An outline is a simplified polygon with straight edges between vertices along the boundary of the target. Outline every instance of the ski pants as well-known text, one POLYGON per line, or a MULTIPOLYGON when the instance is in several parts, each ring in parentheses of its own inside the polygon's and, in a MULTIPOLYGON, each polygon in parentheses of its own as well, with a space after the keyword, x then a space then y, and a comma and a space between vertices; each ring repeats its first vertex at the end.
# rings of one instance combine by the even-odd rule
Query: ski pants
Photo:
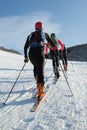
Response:
POLYGON ((63 55, 63 64, 66 64, 67 66, 67 56, 65 55, 63 55))
POLYGON ((29 53, 29 58, 34 67, 33 69, 34 77, 36 77, 37 75, 38 80, 38 84, 44 84, 44 47, 32 47, 34 48, 30 48, 29 53))
POLYGON ((59 67, 59 54, 58 50, 50 50, 50 56, 51 54, 53 68, 58 67, 59 67))

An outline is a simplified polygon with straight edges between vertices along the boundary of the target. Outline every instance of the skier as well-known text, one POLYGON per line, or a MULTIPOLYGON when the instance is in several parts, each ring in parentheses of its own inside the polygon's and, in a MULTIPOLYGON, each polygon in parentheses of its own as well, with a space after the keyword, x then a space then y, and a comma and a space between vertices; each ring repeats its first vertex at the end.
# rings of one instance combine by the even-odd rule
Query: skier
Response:
POLYGON ((65 43, 64 45, 64 49, 62 50, 60 50, 60 56, 62 59, 63 66, 65 71, 67 71, 68 64, 67 61, 67 53, 69 52, 70 54, 70 50, 65 47, 65 43))
POLYGON ((58 77, 59 79, 59 72, 58 67, 59 69, 59 49, 58 51, 59 47, 60 44, 61 50, 65 49, 64 48, 63 43, 58 39, 56 39, 56 37, 54 33, 52 33, 51 36, 52 40, 54 41, 55 45, 54 47, 50 46, 50 45, 49 41, 46 45, 46 59, 48 56, 48 47, 50 49, 50 53, 52 60, 53 70, 55 77, 54 75, 54 79, 55 81, 53 82, 57 81, 58 77))
POLYGON ((50 36, 46 33, 43 32, 42 29, 43 31, 43 26, 42 22, 36 22, 35 25, 35 31, 31 33, 29 34, 31 35, 28 35, 26 42, 24 46, 24 57, 25 57, 24 61, 25 63, 29 61, 27 60, 30 60, 34 67, 33 71, 35 80, 36 80, 37 86, 38 100, 41 100, 44 95, 44 83, 45 85, 44 78, 44 62, 45 58, 44 53, 44 44, 45 46, 44 40, 46 39, 47 42, 48 40, 48 36, 50 39, 51 40, 50 36), (28 49, 29 47, 29 59, 27 53, 28 49))

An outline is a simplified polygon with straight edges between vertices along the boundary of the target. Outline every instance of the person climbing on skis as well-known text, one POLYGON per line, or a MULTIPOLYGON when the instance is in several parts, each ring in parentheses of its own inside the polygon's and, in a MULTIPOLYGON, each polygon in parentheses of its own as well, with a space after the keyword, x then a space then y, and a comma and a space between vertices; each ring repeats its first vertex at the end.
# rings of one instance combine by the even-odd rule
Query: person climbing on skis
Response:
POLYGON ((59 77, 59 69, 58 71, 59 67, 59 50, 58 49, 60 48, 58 48, 60 44, 61 50, 65 49, 64 48, 63 43, 58 39, 56 39, 56 36, 53 32, 51 35, 51 39, 54 41, 55 45, 54 47, 50 46, 50 45, 49 41, 46 45, 46 57, 48 57, 48 47, 50 49, 50 53, 52 60, 53 71, 55 76, 54 75, 54 80, 57 80, 59 77))
POLYGON ((65 43, 64 45, 64 49, 62 50, 60 50, 60 56, 62 60, 63 66, 65 71, 67 71, 68 64, 67 59, 67 53, 69 52, 70 54, 70 50, 69 49, 65 47, 65 43))
POLYGON ((45 45, 44 40, 46 39, 47 42, 49 38, 51 40, 50 36, 46 33, 43 32, 43 26, 42 22, 36 22, 35 25, 35 31, 31 32, 29 36, 28 34, 28 36, 25 43, 24 48, 24 62, 27 63, 29 59, 30 61, 34 67, 33 69, 34 77, 36 81, 37 87, 38 100, 42 99, 44 95, 44 86, 45 88, 44 84, 45 86, 44 77, 44 62, 45 58, 44 53, 44 47, 45 45), (29 53, 28 50, 28 48, 29 49, 29 53), (28 51, 28 55, 27 54, 28 51))

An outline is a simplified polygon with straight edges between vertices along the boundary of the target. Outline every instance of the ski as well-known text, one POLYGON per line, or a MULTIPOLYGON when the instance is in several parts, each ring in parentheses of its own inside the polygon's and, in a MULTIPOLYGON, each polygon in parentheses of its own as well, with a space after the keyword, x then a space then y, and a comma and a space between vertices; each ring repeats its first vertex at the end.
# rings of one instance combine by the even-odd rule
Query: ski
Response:
MULTIPOLYGON (((49 88, 49 84, 47 84, 45 88, 44 96, 40 99, 37 98, 37 96, 32 96, 34 97, 32 98, 36 98, 36 101, 33 106, 31 110, 31 112, 35 112, 37 109, 40 103, 41 103, 45 96, 49 88)), ((34 94, 36 95, 36 93, 34 94)))
POLYGON ((40 99, 37 99, 31 110, 31 112, 35 112, 37 109, 39 105, 43 98, 42 99, 38 100, 40 99))

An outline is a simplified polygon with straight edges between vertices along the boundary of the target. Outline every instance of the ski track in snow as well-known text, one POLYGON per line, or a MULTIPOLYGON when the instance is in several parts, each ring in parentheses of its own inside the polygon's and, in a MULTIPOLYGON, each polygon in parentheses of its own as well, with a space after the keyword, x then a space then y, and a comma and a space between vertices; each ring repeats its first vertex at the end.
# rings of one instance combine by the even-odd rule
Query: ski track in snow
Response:
POLYGON ((1 54, 0 61, 0 113, 0 130, 87 130, 87 68, 87 62, 74 62, 69 61, 69 66, 68 71, 66 74, 67 79, 70 87, 74 96, 72 96, 71 92, 68 86, 62 71, 61 69, 60 74, 61 76, 55 86, 53 83, 53 72, 51 60, 47 60, 46 64, 45 65, 45 80, 46 82, 44 86, 49 85, 48 91, 47 91, 46 95, 39 106, 36 112, 31 112, 32 107, 36 99, 32 98, 32 97, 36 89, 36 85, 33 76, 33 68, 30 62, 26 64, 26 65, 17 82, 15 85, 13 90, 5 106, 2 105, 2 102, 5 102, 6 99, 10 90, 14 83, 24 63, 23 62, 23 56, 17 55, 16 55, 2 51, 0 51, 0 56, 1 54))

